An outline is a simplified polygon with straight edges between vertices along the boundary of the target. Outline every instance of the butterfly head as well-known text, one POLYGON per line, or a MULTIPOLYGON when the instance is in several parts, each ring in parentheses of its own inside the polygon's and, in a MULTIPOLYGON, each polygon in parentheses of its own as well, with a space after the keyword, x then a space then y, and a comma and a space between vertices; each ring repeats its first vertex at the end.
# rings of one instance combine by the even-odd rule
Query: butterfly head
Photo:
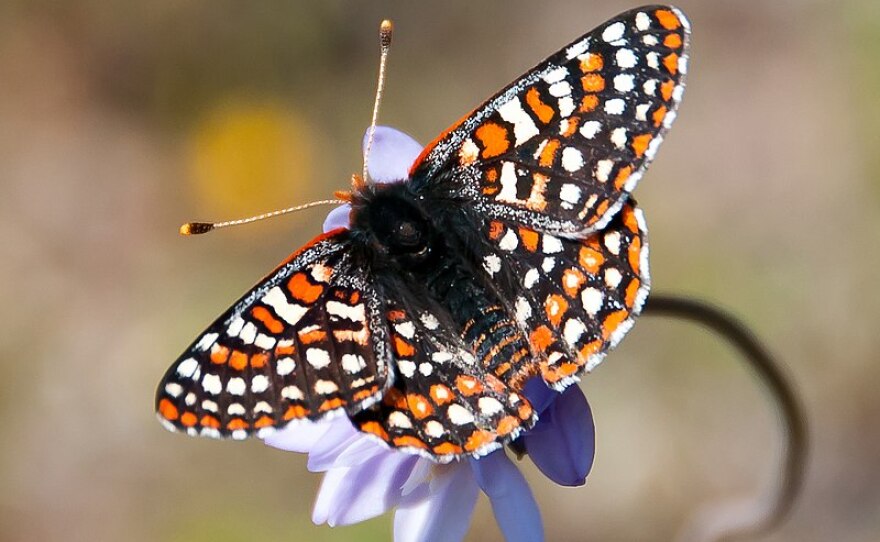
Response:
POLYGON ((370 244, 378 255, 392 259, 406 269, 427 264, 432 260, 437 237, 435 228, 406 183, 390 183, 364 186, 352 194, 353 213, 352 224, 354 230, 371 238, 370 244))

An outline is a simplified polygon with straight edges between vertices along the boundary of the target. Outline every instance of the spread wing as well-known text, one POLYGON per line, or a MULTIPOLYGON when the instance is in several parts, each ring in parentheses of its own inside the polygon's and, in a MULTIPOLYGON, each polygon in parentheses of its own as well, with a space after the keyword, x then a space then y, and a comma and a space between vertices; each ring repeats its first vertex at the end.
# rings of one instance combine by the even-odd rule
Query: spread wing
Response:
POLYGON ((414 188, 439 195, 453 195, 471 200, 486 215, 566 237, 582 237, 605 226, 641 178, 674 119, 684 88, 690 25, 679 10, 666 6, 647 6, 621 14, 560 50, 482 105, 430 144, 411 168, 414 188))
POLYGON ((157 390, 156 405, 159 418, 168 429, 199 436, 244 438, 252 434, 263 435, 296 419, 315 420, 338 412, 352 414, 377 401, 390 383, 387 329, 380 298, 364 268, 351 260, 348 231, 340 229, 319 237, 291 257, 214 322, 168 370, 157 390))

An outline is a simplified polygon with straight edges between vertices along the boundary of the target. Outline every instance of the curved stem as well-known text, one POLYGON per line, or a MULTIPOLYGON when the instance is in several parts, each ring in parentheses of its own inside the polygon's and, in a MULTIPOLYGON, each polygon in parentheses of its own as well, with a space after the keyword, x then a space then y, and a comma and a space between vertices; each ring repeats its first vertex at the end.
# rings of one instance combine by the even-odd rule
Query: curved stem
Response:
POLYGON ((719 540, 753 536, 771 531, 780 525, 790 512, 803 484, 808 446, 808 435, 805 414, 792 385, 781 369, 780 365, 745 325, 730 314, 706 302, 674 295, 651 295, 643 311, 645 315, 673 317, 691 321, 702 325, 722 336, 734 345, 770 392, 781 415, 784 430, 787 437, 780 486, 769 502, 750 512, 745 519, 741 513, 732 513, 728 510, 712 514, 717 521, 714 527, 702 526, 701 538, 719 540), (731 521, 730 515, 739 516, 731 521))

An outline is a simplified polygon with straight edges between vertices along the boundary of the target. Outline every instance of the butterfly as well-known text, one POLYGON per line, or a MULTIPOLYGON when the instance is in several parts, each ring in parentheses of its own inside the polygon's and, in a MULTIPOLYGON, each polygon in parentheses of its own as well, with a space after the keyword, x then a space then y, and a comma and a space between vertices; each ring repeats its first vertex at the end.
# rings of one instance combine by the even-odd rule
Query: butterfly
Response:
POLYGON ((645 219, 631 195, 675 118, 687 71, 689 26, 683 14, 671 6, 646 6, 618 15, 546 59, 447 130, 425 148, 404 179, 392 184, 355 183, 351 195, 350 226, 325 233, 294 253, 207 328, 167 371, 158 388, 156 404, 159 420, 170 430, 217 438, 262 437, 293 422, 345 415, 359 429, 402 451, 445 462, 465 456, 481 456, 509 442, 536 423, 536 414, 523 392, 526 381, 536 376, 560 391, 597 366, 632 326, 650 290, 645 219))

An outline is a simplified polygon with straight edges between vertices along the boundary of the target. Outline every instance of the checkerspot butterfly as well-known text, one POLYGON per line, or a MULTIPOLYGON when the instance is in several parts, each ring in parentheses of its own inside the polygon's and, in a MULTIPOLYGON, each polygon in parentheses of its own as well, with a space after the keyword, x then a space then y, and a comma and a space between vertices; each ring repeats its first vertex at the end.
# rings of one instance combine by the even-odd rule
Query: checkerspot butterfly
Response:
POLYGON ((631 195, 673 121, 684 88, 689 28, 683 13, 668 6, 647 6, 621 14, 554 54, 462 119, 425 148, 404 179, 391 184, 356 183, 351 198, 350 228, 330 231, 298 250, 215 321, 170 368, 158 388, 156 407, 165 427, 195 435, 241 439, 253 434, 261 436, 297 420, 316 420, 342 413, 358 428, 399 449, 444 462, 466 455, 481 456, 511 440, 535 423, 535 413, 522 391, 527 380, 537 376, 560 391, 597 365, 630 328, 650 290, 644 218, 631 195))

